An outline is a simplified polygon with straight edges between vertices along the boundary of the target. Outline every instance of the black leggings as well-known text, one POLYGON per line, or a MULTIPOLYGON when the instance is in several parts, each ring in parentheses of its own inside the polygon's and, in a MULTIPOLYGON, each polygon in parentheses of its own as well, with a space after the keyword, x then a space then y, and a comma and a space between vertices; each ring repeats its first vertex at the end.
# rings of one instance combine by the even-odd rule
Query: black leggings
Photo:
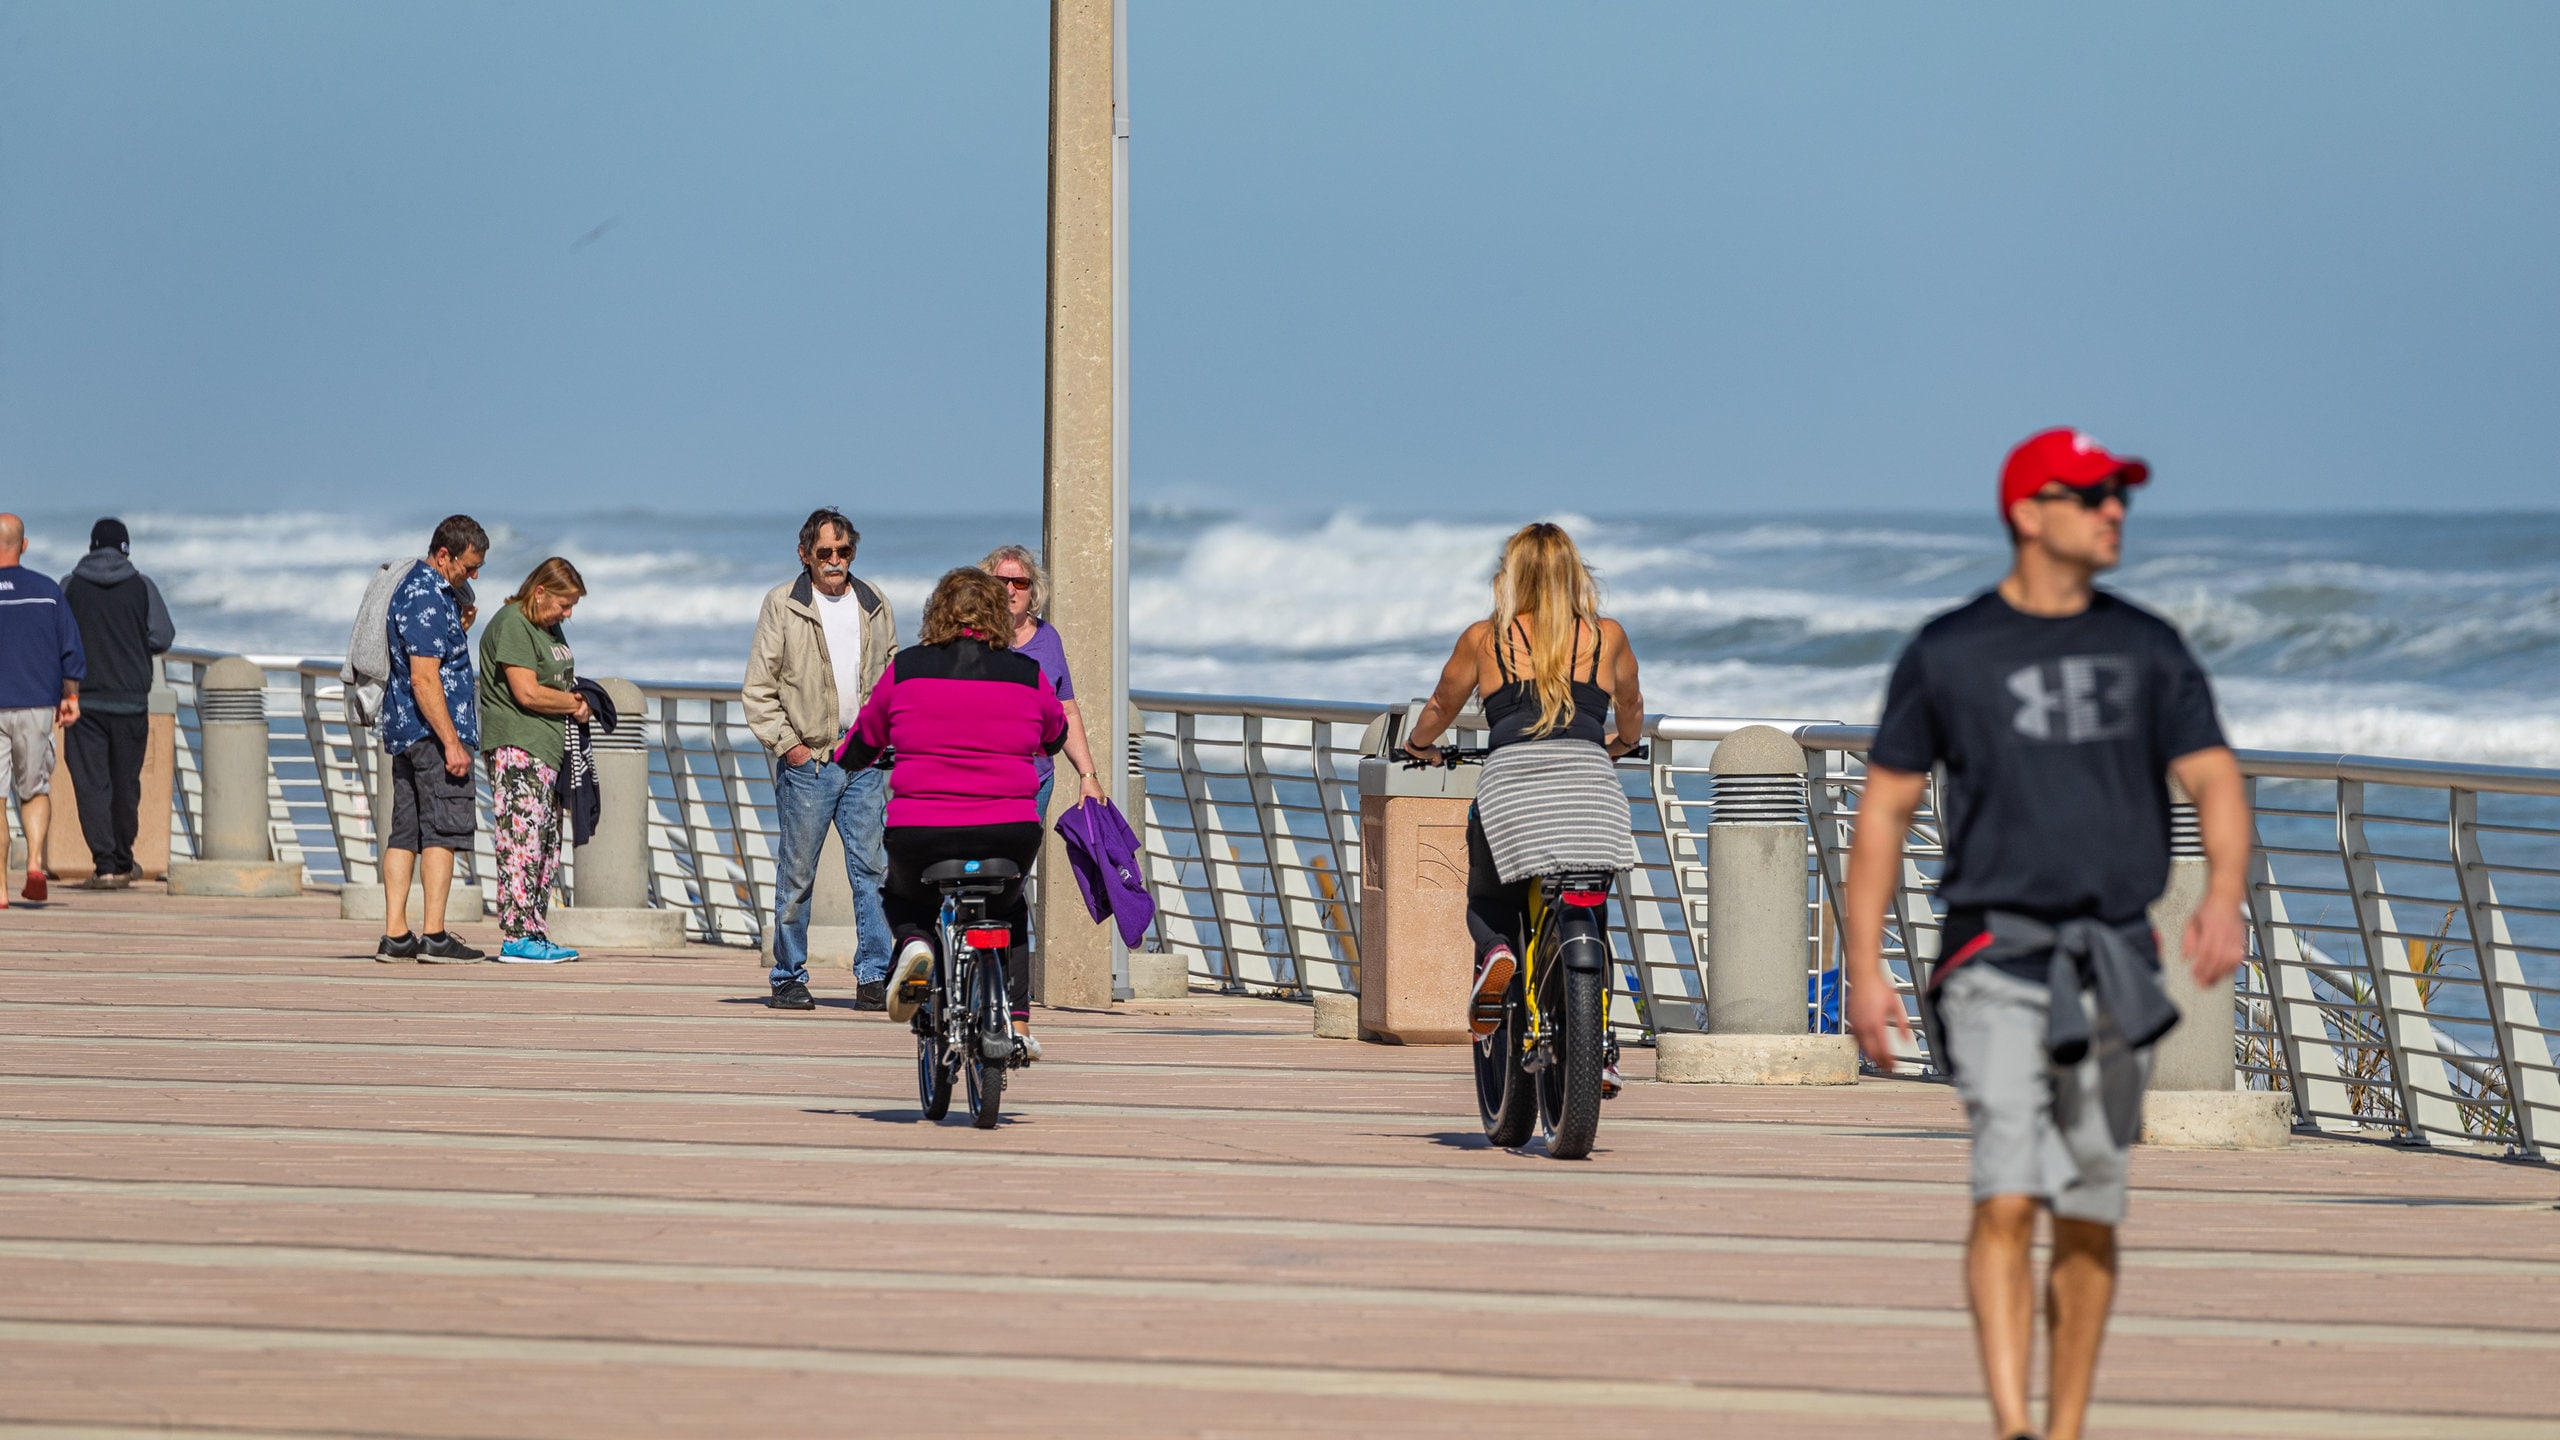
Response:
POLYGON ((1496 946, 1509 946, 1516 956, 1526 945, 1528 901, 1533 878, 1506 884, 1501 881, 1480 818, 1471 804, 1465 832, 1469 861, 1466 895, 1467 920, 1478 966, 1496 946))
MULTIPOLYGON (((1042 842, 1045 827, 1034 821, 972 826, 891 826, 883 832, 888 864, 881 899, 893 932, 893 953, 910 938, 921 938, 939 953, 936 935, 941 898, 939 889, 922 881, 922 871, 943 860, 1002 859, 1016 863, 1026 878, 1031 872, 1042 842)), ((1027 951, 1029 916, 1021 880, 1014 880, 988 904, 989 918, 1012 925, 1016 942, 1007 948, 1005 963, 1010 1007, 1016 1015, 1027 1014, 1029 985, 1027 951)))

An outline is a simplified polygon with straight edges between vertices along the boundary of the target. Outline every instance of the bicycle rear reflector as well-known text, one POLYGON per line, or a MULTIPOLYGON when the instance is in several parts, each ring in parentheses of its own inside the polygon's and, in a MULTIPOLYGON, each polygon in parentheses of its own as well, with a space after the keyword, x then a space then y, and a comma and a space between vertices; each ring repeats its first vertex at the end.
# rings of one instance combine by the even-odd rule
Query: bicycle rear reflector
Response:
POLYGON ((1589 890, 1564 890, 1559 897, 1563 903, 1584 908, 1598 908, 1604 905, 1606 897, 1605 891, 1589 890))
POLYGON ((1003 949, 1011 943, 1011 933, 1009 927, 967 928, 963 933, 964 943, 974 950, 1003 949))

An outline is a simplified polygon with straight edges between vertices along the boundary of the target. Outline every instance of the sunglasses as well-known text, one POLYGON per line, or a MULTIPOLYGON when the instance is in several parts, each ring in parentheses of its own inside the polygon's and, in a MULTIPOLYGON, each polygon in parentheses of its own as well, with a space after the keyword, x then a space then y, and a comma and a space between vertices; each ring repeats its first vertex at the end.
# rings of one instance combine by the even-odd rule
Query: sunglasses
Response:
POLYGON ((810 553, 814 559, 821 561, 840 559, 849 561, 856 554, 853 545, 839 547, 818 546, 811 549, 810 553))
POLYGON ((2111 477, 2095 484, 2083 487, 2048 488, 2033 497, 2039 500, 2073 499, 2084 509, 2092 511, 2100 509, 2111 498, 2129 509, 2133 498, 2132 490, 2121 478, 2111 477))
POLYGON ((1005 576, 995 576, 1014 591, 1028 591, 1032 589, 1034 583, 1029 577, 1005 576))

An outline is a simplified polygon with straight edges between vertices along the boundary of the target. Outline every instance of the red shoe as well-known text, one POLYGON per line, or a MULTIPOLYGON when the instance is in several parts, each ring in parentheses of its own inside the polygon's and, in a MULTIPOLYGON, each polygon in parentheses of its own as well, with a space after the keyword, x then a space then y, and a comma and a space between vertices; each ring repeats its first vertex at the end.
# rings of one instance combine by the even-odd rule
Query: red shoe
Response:
POLYGON ((1479 1040, 1491 1037, 1501 1025, 1503 1000, 1516 969, 1516 959, 1507 947, 1498 947, 1488 955, 1480 968, 1470 1008, 1470 1026, 1473 1036, 1479 1040))
POLYGON ((44 903, 48 897, 48 884, 46 875, 41 871, 31 868, 26 873, 22 898, 33 903, 44 903))

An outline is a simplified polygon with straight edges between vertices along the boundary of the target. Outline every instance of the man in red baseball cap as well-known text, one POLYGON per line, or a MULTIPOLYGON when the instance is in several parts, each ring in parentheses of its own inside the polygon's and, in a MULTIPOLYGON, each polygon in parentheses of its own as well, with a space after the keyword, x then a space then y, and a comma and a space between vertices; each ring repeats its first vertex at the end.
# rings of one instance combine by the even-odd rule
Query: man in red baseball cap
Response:
POLYGON ((2116 1277, 2115 1229, 2125 1215, 2128 1150, 2138 1131, 2151 1046, 2178 1018, 2159 985, 2160 945, 2146 918, 2170 871, 2170 775, 2195 801, 2209 867, 2206 898, 2181 938, 2185 963, 2208 995, 2239 966, 2244 952, 2243 885, 2254 833, 2244 786, 2200 666, 2169 622, 2093 585, 2120 557, 2127 504, 2150 470, 2073 430, 2055 429, 2019 444, 2001 471, 2000 514, 2014 541, 2013 567, 1997 587, 1922 626, 1895 666, 1869 760, 1842 907, 1850 1026, 1869 1061, 1888 1071, 1912 1043, 1910 1021, 1882 963, 1882 927, 1911 821, 1936 770, 1946 858, 1938 890, 1947 910, 1924 992, 1936 1065, 1952 1072, 1972 1130, 1967 1282, 1988 1393, 2002 1437, 2033 1437, 2028 1380, 2036 1310, 2031 1249, 2040 1210, 2051 1213, 2049 1440, 2079 1438, 2116 1277))

